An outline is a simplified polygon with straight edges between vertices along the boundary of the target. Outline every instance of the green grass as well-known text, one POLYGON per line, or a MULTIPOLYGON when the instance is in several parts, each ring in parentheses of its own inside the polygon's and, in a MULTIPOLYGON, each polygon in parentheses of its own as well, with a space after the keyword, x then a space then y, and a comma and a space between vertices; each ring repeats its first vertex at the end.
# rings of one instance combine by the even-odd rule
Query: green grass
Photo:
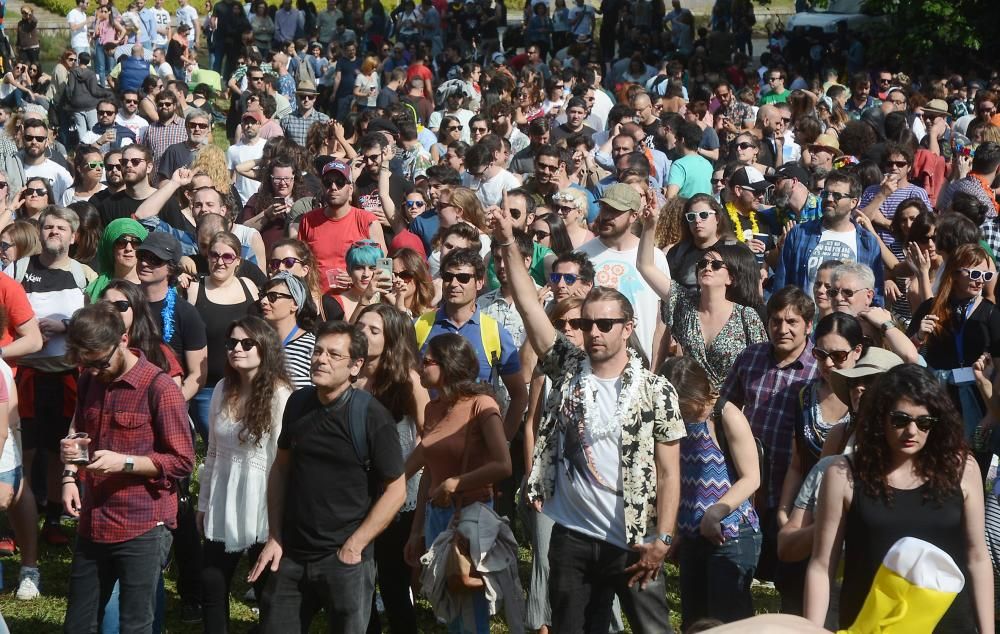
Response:
MULTIPOLYGON (((3 558, 3 591, 0 595, 0 609, 11 631, 17 633, 45 634, 61 632, 66 605, 69 572, 72 556, 72 546, 54 547, 43 544, 41 549, 40 568, 42 579, 42 596, 32 601, 18 601, 12 596, 18 580, 19 562, 16 556, 3 558)), ((257 620, 249 605, 241 600, 249 586, 245 581, 248 562, 244 558, 234 577, 230 606, 231 632, 238 634, 248 632, 257 620)), ((166 617, 166 633, 200 631, 200 625, 185 624, 180 621, 180 600, 176 592, 176 568, 172 563, 166 573, 167 606, 166 617)), ((675 630, 679 631, 679 587, 676 567, 668 563, 666 567, 668 591, 668 601, 671 607, 671 620, 675 630)), ((427 602, 420 599, 417 607, 419 632, 445 631, 437 623, 427 602)), ((775 593, 761 588, 754 588, 754 596, 758 612, 778 612, 778 598, 775 593)), ((519 570, 523 586, 527 587, 530 571, 531 556, 529 549, 523 548, 519 552, 520 563, 519 570)), ((509 632, 501 617, 493 619, 493 633, 509 632)), ((313 625, 312 631, 319 632, 325 631, 325 624, 321 614, 313 625)))

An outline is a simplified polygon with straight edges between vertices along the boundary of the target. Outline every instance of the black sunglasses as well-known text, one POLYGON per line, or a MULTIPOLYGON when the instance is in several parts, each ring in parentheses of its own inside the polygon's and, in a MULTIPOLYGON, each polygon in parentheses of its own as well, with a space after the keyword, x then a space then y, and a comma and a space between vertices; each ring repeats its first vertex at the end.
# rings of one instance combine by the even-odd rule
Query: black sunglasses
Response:
POLYGON ((724 261, 715 259, 703 258, 696 263, 697 270, 702 270, 708 267, 715 271, 728 267, 724 261))
POLYGON ((292 268, 297 264, 301 264, 304 262, 300 259, 295 257, 286 257, 284 258, 272 258, 269 262, 270 267, 272 270, 276 270, 280 269, 282 265, 286 268, 292 268))
POLYGON ((442 281, 447 284, 451 283, 453 280, 457 280, 461 284, 467 284, 475 278, 474 273, 458 273, 442 272, 441 277, 442 281))
POLYGON ((243 351, 249 351, 258 344, 255 340, 249 338, 239 339, 229 337, 225 343, 226 350, 231 352, 236 350, 238 346, 242 347, 243 351))
POLYGON ((842 364, 848 357, 851 351, 828 351, 814 347, 812 353, 815 358, 820 361, 825 361, 828 357, 836 364, 842 364))
POLYGON ((32 188, 26 187, 23 191, 28 195, 33 195, 39 197, 47 197, 47 190, 44 188, 32 188))
POLYGON ((565 330, 567 325, 571 328, 575 330, 579 330, 579 319, 557 319, 552 322, 555 329, 561 331, 565 330))
POLYGON ((136 248, 140 245, 142 241, 136 237, 128 236, 124 236, 119 238, 114 242, 114 246, 120 248, 130 245, 134 248, 136 248))
POLYGON ((844 199, 848 198, 852 198, 851 193, 845 193, 835 192, 827 190, 822 190, 819 197, 822 201, 828 198, 832 198, 835 202, 839 202, 844 199))
POLYGON ((110 368, 112 359, 118 350, 116 346, 106 357, 101 360, 85 362, 80 361, 80 367, 84 369, 91 369, 101 371, 106 370, 110 368))
POLYGON ((532 230, 532 235, 535 241, 541 241, 548 238, 551 234, 542 230, 532 230))
POLYGON ((593 319, 579 318, 568 320, 569 325, 575 329, 579 329, 585 332, 590 332, 595 324, 600 332, 607 333, 617 324, 628 323, 629 319, 623 318, 605 318, 593 319))
POLYGON ((926 432, 928 431, 939 422, 939 418, 931 415, 926 415, 914 417, 904 412, 898 411, 889 412, 889 423, 896 429, 903 429, 909 426, 910 423, 916 423, 917 428, 921 431, 926 432))
POLYGON ((104 300, 106 301, 115 308, 118 312, 122 313, 127 312, 131 307, 131 303, 127 300, 114 300, 116 301, 104 300))
POLYGON ((40 143, 46 141, 48 137, 44 135, 32 135, 24 134, 23 138, 26 141, 32 141, 40 143))
POLYGON ((265 293, 261 294, 259 301, 266 298, 269 303, 274 303, 283 298, 286 299, 294 299, 292 295, 275 291, 270 291, 265 293))
POLYGON ((403 271, 393 272, 393 275, 405 281, 413 280, 415 276, 411 271, 403 271))

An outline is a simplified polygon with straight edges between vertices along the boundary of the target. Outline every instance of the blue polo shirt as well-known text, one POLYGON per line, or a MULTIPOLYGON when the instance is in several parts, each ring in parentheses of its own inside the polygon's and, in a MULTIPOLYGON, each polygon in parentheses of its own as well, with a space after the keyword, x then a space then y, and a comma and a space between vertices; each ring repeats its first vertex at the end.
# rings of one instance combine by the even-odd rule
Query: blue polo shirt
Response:
MULTIPOLYGON (((483 344, 480 327, 481 321, 481 313, 478 307, 468 322, 458 328, 447 316, 443 308, 437 310, 434 324, 420 350, 421 356, 425 352, 428 342, 436 336, 445 333, 457 333, 471 343, 479 362, 479 370, 478 381, 483 382, 489 382, 491 369, 483 344)), ((498 324, 501 349, 498 375, 502 376, 520 372, 521 367, 517 347, 511 335, 502 325, 498 324)))

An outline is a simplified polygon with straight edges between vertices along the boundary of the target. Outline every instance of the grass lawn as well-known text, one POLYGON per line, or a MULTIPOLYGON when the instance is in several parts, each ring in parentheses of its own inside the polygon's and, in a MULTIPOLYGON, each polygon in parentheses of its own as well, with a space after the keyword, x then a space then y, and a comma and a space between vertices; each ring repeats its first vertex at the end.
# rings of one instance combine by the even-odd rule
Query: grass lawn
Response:
MULTIPOLYGON (((19 561, 16 556, 3 558, 3 590, 0 594, 0 610, 13 633, 47 634, 61 632, 66 605, 66 597, 72 552, 71 546, 55 547, 42 545, 40 568, 42 579, 42 597, 31 601, 18 601, 12 596, 18 581, 19 561)), ((231 633, 246 633, 257 622, 251 605, 243 602, 242 598, 249 586, 244 580, 248 565, 245 559, 235 575, 231 599, 231 633)), ((175 571, 172 565, 166 572, 167 605, 166 632, 175 633, 201 631, 201 625, 181 623, 180 618, 180 600, 176 593, 175 571)), ((679 604, 677 568, 668 564, 668 599, 672 609, 671 617, 674 627, 679 630, 679 604)), ((445 630, 436 623, 429 604, 421 600, 418 606, 418 623, 420 632, 437 632, 445 630)), ((779 609, 777 594, 761 588, 755 588, 754 592, 757 607, 759 612, 775 612, 779 609)), ((530 552, 526 549, 520 551, 522 584, 526 587, 530 572, 530 552)), ((508 632, 501 618, 495 618, 493 632, 508 632)), ((325 632, 325 625, 321 614, 311 631, 325 632)))

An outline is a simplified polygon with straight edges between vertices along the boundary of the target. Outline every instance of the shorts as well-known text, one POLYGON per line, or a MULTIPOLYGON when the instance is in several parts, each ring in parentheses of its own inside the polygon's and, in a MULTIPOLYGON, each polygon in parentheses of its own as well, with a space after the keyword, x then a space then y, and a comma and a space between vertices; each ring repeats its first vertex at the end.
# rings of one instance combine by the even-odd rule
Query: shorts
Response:
POLYGON ((34 416, 22 418, 21 424, 22 444, 22 451, 42 449, 54 453, 60 452, 60 442, 67 434, 73 416, 66 413, 74 411, 76 395, 74 391, 67 388, 65 374, 36 373, 32 378, 34 390, 33 394, 34 416))
POLYGON ((0 483, 11 486, 15 494, 16 494, 19 489, 23 475, 23 469, 20 465, 8 471, 0 472, 0 483))

